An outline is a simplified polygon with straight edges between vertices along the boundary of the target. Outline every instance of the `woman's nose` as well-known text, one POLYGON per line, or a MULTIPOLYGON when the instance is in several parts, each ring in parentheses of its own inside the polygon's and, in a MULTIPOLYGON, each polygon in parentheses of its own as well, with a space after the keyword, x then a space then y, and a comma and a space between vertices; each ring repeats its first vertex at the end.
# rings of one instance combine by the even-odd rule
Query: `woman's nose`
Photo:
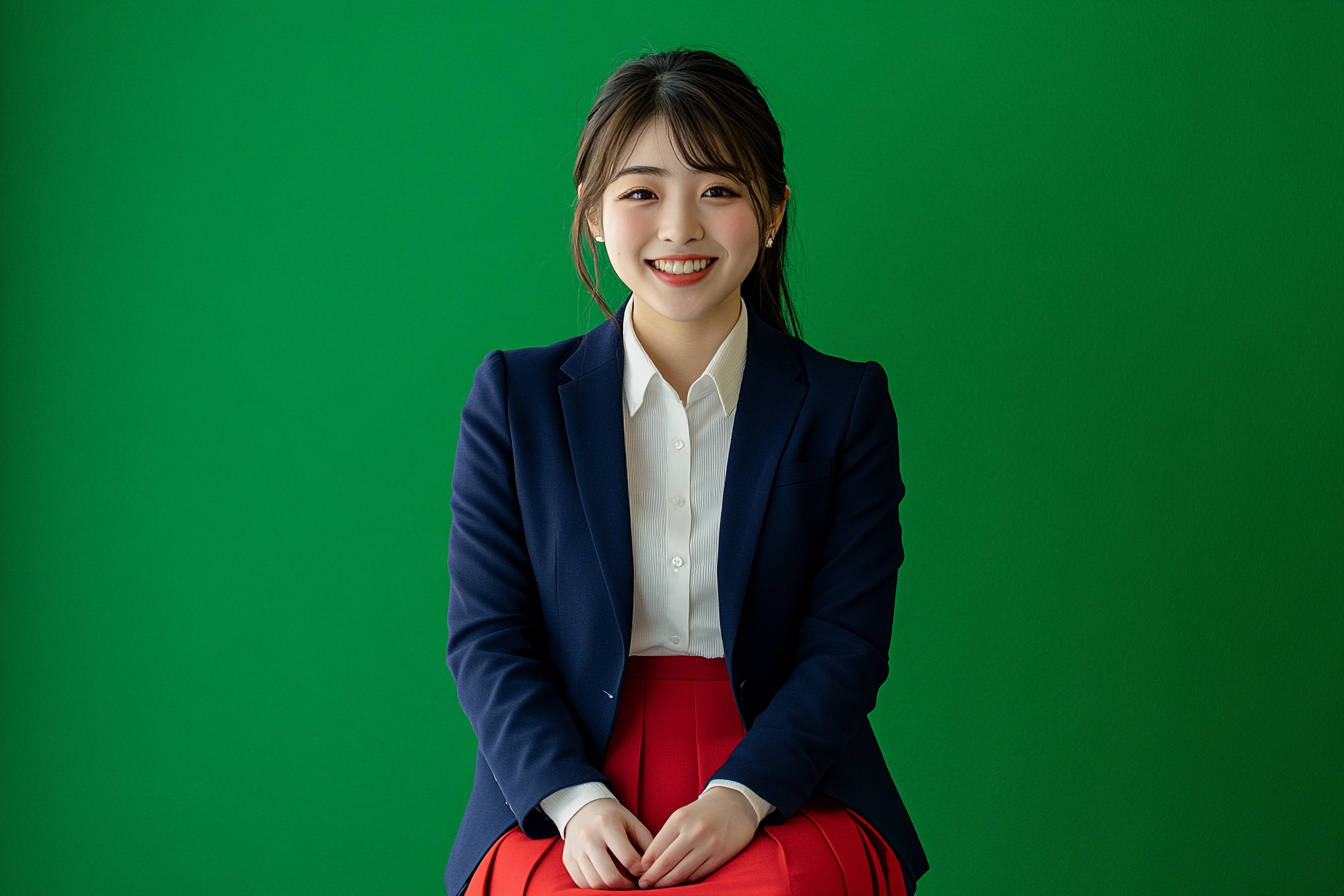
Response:
POLYGON ((660 239, 679 245, 703 238, 704 233, 696 197, 675 197, 664 203, 662 209, 663 213, 659 223, 660 239))

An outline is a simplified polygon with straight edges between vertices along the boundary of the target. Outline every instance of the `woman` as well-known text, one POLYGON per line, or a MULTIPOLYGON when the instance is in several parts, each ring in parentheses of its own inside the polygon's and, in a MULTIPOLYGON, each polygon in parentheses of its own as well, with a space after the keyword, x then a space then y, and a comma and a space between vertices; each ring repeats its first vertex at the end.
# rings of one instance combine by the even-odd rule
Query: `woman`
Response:
POLYGON ((902 560, 896 422, 882 368, 823 355, 787 333, 796 320, 783 275, 787 196, 779 129, 757 89, 737 66, 709 52, 677 50, 628 61, 609 78, 587 119, 574 172, 578 199, 570 242, 581 278, 609 319, 587 334, 547 347, 490 353, 478 370, 462 419, 453 480, 448 661, 480 745, 472 794, 445 874, 447 893, 506 894, 698 884, 703 893, 906 893, 928 865, 866 718, 886 674, 897 570, 902 560), (601 242, 631 297, 613 313, 598 288, 595 242, 601 242))

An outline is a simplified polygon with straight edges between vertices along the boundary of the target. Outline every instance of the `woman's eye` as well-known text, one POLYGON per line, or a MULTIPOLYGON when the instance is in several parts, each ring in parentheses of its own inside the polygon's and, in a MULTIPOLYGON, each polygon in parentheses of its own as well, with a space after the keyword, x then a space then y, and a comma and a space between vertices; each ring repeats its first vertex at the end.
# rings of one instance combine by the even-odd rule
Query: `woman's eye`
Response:
POLYGON ((643 188, 637 188, 624 194, 619 198, 624 199, 633 199, 652 198, 653 194, 650 190, 643 188), (638 194, 646 194, 642 196, 638 194))
POLYGON ((712 198, 720 198, 723 196, 737 196, 736 192, 725 186, 714 186, 706 189, 706 194, 710 194, 714 191, 722 191, 720 195, 712 198))

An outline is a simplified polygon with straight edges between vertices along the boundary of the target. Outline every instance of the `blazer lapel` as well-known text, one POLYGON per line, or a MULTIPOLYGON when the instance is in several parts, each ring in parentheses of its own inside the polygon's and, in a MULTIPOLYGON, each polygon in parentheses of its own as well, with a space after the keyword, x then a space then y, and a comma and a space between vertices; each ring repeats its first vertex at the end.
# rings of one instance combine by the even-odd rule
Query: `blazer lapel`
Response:
MULTIPOLYGON (((728 459, 720 526, 718 576, 721 631, 726 655, 730 658, 774 475, 808 388, 801 366, 786 338, 748 308, 748 348, 728 459)), ((619 326, 606 321, 584 337, 579 347, 559 369, 572 378, 558 387, 583 512, 592 535, 606 588, 628 653, 631 637, 633 606, 633 557, 625 448, 623 391, 623 348, 619 326)), ((617 314, 622 320, 626 305, 617 314)))
MULTIPOLYGON (((582 507, 590 530, 605 584, 624 642, 623 657, 630 651, 633 605, 633 555, 627 479, 622 391, 624 362, 620 326, 607 321, 587 334, 560 369, 573 379, 558 386, 564 421, 582 507)), ((617 318, 623 317, 624 304, 617 318)))
POLYGON ((720 624, 726 657, 731 658, 751 566, 755 557, 765 511, 776 470, 808 388, 802 367, 786 336, 771 327, 748 306, 749 321, 747 354, 728 458, 720 526, 718 569, 720 624))

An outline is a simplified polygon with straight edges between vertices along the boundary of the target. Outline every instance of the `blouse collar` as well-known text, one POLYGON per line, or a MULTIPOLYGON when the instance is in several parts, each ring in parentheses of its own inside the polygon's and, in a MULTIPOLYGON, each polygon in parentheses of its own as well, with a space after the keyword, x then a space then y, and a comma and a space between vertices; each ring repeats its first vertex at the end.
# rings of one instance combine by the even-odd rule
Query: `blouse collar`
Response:
MULTIPOLYGON (((724 339, 704 371, 688 391, 688 404, 707 388, 715 389, 725 416, 734 411, 739 397, 746 356, 748 323, 748 315, 744 300, 740 299, 740 310, 736 323, 724 339)), ((633 298, 627 304, 622 327, 625 359, 624 372, 624 389, 628 415, 633 416, 642 406, 648 386, 654 377, 663 378, 647 354, 635 333, 632 321, 633 298)))

